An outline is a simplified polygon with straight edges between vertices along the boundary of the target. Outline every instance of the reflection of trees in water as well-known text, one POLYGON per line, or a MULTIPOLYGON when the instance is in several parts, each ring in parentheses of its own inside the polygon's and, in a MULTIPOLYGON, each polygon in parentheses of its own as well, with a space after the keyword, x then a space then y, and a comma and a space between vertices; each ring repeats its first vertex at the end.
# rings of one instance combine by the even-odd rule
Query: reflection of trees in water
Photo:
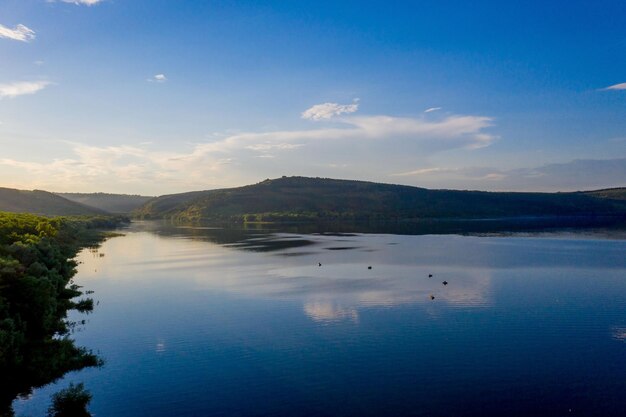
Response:
POLYGON ((48 410, 48 417, 90 417, 91 415, 86 408, 91 400, 91 394, 84 389, 84 385, 81 383, 76 385, 70 384, 68 388, 62 390, 52 395, 52 403, 48 410))
POLYGON ((626 229, 623 217, 598 216, 594 217, 568 216, 547 216, 545 217, 521 217, 466 220, 462 219, 419 219, 408 221, 333 222, 287 223, 210 224, 167 221, 154 221, 136 222, 135 227, 161 235, 189 238, 256 252, 270 252, 310 245, 315 242, 303 237, 294 237, 287 239, 279 234, 290 234, 299 235, 315 234, 337 236, 349 236, 354 233, 373 234, 420 235, 435 234, 460 234, 464 235, 487 234, 504 234, 516 232, 527 232, 531 233, 572 229, 596 229, 609 228, 613 230, 622 230, 626 229))
POLYGON ((82 369, 86 367, 99 366, 102 360, 83 348, 78 348, 70 338, 65 338, 58 340, 43 340, 31 341, 25 344, 19 354, 21 360, 13 360, 2 369, 3 378, 0 384, 0 416, 12 416, 11 403, 19 396, 28 395, 32 390, 46 385, 62 377, 68 372, 82 369))

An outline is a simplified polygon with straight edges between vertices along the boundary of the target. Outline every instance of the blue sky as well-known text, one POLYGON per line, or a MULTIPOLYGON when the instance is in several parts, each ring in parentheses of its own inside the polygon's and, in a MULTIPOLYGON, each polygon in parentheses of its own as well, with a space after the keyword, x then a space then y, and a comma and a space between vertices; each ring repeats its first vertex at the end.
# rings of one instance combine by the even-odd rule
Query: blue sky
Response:
POLYGON ((626 186, 626 33, 626 3, 619 1, 586 2, 580 1, 439 1, 435 2, 86 0, 1 0, 0 9, 0 186, 68 191, 99 191, 156 195, 198 189, 243 185, 285 174, 370 180, 437 188, 554 191, 626 186))

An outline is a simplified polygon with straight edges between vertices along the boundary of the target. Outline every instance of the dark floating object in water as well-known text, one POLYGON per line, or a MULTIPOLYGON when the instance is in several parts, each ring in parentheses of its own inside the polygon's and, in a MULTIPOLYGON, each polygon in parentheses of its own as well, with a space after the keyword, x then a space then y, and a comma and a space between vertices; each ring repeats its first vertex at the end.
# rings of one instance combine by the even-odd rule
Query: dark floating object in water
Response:
POLYGON ((448 282, 444 280, 443 283, 444 286, 449 284, 448 283, 448 282))
POLYGON ((429 274, 428 277, 431 278, 434 276, 431 274, 429 274))
POLYGON ((368 270, 371 270, 372 268, 372 266, 368 266, 368 270))
POLYGON ((320 263, 318 263, 318 266, 320 267, 323 265, 320 263))
POLYGON ((430 297, 431 300, 434 300, 435 298, 435 296, 431 294, 430 297))

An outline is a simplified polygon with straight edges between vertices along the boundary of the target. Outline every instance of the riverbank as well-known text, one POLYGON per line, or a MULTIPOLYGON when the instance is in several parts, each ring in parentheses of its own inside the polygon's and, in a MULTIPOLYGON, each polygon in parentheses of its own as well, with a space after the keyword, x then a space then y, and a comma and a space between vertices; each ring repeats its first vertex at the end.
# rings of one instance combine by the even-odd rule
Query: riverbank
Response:
POLYGON ((69 310, 90 311, 93 307, 93 302, 72 280, 76 272, 75 256, 82 248, 96 246, 107 238, 107 231, 127 223, 128 219, 121 216, 44 217, 28 214, 0 213, 0 374, 4 376, 0 381, 0 416, 12 416, 11 403, 19 395, 27 395, 33 388, 45 385, 63 376, 67 372, 101 364, 100 359, 90 351, 76 346, 69 336, 73 325, 66 319, 69 310))

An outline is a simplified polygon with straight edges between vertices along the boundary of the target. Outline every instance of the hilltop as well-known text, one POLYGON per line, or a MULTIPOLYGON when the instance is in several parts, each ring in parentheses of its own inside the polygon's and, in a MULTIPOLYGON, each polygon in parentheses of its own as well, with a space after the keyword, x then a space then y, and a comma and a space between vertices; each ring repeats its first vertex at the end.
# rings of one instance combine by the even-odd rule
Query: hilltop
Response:
POLYGON ((66 199, 85 205, 98 208, 114 214, 124 214, 129 213, 140 207, 153 198, 139 195, 114 194, 104 193, 55 193, 58 195, 66 199))
POLYGON ((0 187, 0 211, 19 213, 30 213, 46 215, 97 215, 108 214, 104 210, 78 203, 49 192, 38 190, 30 191, 7 188, 0 187))
POLYGON ((617 200, 626 201, 626 187, 621 188, 612 188, 592 191, 584 192, 584 194, 590 195, 595 197, 613 200, 617 200))
POLYGON ((430 218, 451 218, 468 219, 531 216, 571 216, 626 215, 626 203, 620 200, 604 198, 591 192, 583 193, 537 193, 436 190, 407 186, 359 181, 301 177, 284 177, 242 187, 175 194, 154 198, 133 213, 140 218, 168 218, 186 220, 267 221, 306 220, 388 220, 430 218))

